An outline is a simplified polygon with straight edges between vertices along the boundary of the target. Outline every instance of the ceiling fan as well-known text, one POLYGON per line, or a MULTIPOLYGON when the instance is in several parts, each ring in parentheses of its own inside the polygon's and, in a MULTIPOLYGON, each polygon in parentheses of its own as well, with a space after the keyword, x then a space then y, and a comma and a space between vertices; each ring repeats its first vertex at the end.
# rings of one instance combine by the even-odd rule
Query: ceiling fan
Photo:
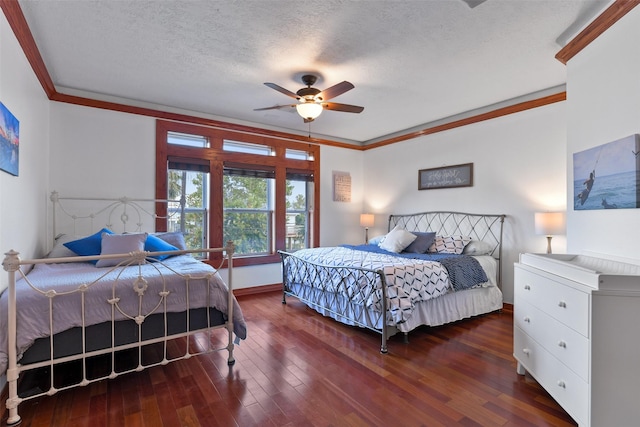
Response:
POLYGON ((326 102, 354 88, 354 85, 346 81, 341 82, 322 91, 311 86, 317 81, 317 76, 307 74, 302 76, 301 80, 307 87, 300 89, 294 93, 274 83, 264 82, 265 85, 299 101, 297 104, 287 104, 255 109, 254 111, 295 107, 299 115, 303 118, 305 123, 311 122, 319 116, 324 109, 343 112, 358 113, 363 111, 364 107, 352 105, 330 102, 326 102))

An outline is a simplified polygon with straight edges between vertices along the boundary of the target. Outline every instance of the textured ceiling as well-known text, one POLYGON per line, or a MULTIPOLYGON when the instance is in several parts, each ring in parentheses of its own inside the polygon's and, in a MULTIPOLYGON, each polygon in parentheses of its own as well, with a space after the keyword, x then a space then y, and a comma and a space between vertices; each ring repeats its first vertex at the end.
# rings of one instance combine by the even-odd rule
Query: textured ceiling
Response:
POLYGON ((299 76, 309 71, 321 77, 314 86, 321 90, 347 79, 356 87, 332 101, 365 106, 361 114, 326 111, 311 125, 311 134, 351 142, 368 142, 421 125, 565 84, 565 66, 553 57, 561 47, 587 23, 610 4, 609 0, 547 0, 299 1, 202 1, 20 0, 20 5, 58 92, 162 109, 182 109, 221 120, 304 134, 310 129, 292 109, 252 111, 257 108, 289 103, 292 99, 262 84, 271 81, 294 92, 303 86, 299 76))

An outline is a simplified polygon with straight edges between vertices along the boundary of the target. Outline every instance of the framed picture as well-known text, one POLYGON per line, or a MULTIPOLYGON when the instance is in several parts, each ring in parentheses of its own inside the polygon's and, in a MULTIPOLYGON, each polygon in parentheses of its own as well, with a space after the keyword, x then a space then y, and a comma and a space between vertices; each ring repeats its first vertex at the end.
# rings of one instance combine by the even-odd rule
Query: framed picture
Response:
POLYGON ((418 183, 418 189, 421 190, 445 188, 466 187, 473 185, 473 163, 455 165, 419 170, 418 183))
POLYGON ((19 122, 7 108, 0 102, 0 169, 14 176, 18 176, 19 170, 19 122))
POLYGON ((629 208, 640 208, 640 134, 635 134, 573 154, 574 210, 622 209, 629 208))
POLYGON ((345 172, 333 171, 333 200, 339 202, 351 202, 351 177, 349 173, 345 172))

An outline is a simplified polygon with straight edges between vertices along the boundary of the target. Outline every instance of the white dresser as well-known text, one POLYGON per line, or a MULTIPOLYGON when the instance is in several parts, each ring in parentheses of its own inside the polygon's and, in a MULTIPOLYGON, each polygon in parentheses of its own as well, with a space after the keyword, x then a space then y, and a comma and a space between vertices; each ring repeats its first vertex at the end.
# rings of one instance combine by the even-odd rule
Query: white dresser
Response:
POLYGON ((521 254, 519 262, 515 264, 514 303, 514 356, 518 362, 517 371, 523 376, 528 371, 581 426, 606 427, 627 427, 640 426, 640 265, 608 259, 598 256, 542 254, 521 254))

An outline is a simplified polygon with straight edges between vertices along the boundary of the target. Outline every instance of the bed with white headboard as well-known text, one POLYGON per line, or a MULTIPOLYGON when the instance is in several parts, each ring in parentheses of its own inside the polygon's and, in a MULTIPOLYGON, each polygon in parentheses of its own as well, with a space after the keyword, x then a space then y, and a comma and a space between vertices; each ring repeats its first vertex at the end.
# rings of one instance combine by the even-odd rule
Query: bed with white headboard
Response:
POLYGON ((8 424, 19 424, 18 406, 21 402, 74 387, 213 351, 227 351, 229 366, 234 364, 233 344, 247 336, 243 314, 232 293, 233 243, 221 248, 188 249, 180 232, 152 232, 159 219, 155 214, 156 205, 177 202, 164 200, 121 198, 63 198, 55 192, 51 195, 53 242, 51 251, 42 259, 23 260, 15 250, 6 251, 3 265, 9 276, 9 286, 0 297, 0 371, 7 374, 9 393, 6 405, 9 411, 8 424), (69 384, 64 366, 77 366, 76 380, 69 384), (40 377, 38 382, 25 388, 19 387, 30 375, 40 377), (218 271, 224 265, 227 270, 227 280, 223 280, 218 271), (122 358, 129 359, 129 363, 121 363, 122 358))
POLYGON ((505 215, 477 214, 454 212, 424 212, 410 215, 390 215, 387 234, 364 245, 306 249, 291 253, 281 251, 283 279, 283 304, 288 296, 295 297, 320 313, 345 324, 363 327, 379 332, 382 336, 381 353, 387 353, 387 338, 399 331, 405 334, 422 325, 436 326, 502 309, 501 274, 502 238, 505 215))

